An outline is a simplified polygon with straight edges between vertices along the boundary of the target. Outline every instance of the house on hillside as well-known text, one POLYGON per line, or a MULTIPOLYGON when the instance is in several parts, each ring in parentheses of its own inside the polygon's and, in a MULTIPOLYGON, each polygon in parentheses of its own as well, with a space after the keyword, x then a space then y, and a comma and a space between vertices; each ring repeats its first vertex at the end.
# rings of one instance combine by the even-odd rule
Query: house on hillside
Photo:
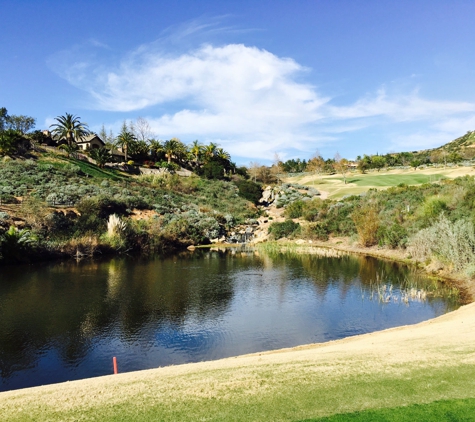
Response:
POLYGON ((77 141, 77 146, 78 144, 79 149, 84 151, 92 149, 100 148, 105 146, 105 144, 100 137, 96 134, 93 133, 83 138, 79 141, 77 141))

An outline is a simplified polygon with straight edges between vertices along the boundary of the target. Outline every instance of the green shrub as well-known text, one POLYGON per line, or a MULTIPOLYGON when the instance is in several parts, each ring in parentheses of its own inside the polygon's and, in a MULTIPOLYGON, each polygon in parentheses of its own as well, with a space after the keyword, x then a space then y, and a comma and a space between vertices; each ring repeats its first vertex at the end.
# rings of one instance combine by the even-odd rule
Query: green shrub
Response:
POLYGON ((297 235, 300 231, 300 224, 290 219, 283 222, 273 222, 269 227, 268 232, 275 240, 286 237, 291 237, 297 235))
POLYGON ((437 196, 430 196, 425 198, 424 202, 418 210, 416 215, 422 222, 423 226, 427 226, 431 224, 441 213, 448 210, 447 204, 446 200, 441 198, 437 196))
POLYGON ((233 183, 238 187, 239 191, 239 196, 240 196, 257 205, 262 196, 262 189, 260 185, 250 180, 240 180, 233 183))
POLYGON ((329 234, 328 229, 326 225, 320 222, 312 223, 307 225, 302 228, 303 236, 307 238, 316 240, 325 241, 329 240, 329 234))
POLYGON ((289 204, 285 209, 284 213, 285 217, 292 219, 295 218, 299 218, 303 215, 304 205, 305 207, 305 202, 301 200, 297 200, 289 204))
POLYGON ((207 163, 201 168, 201 175, 208 179, 213 179, 217 180, 225 178, 225 170, 223 166, 219 162, 213 161, 211 161, 207 163))
POLYGON ((2 253, 2 258, 10 262, 20 262, 25 261, 30 253, 32 253, 37 243, 37 239, 30 229, 18 229, 14 226, 10 226, 9 230, 4 233, 0 238, 0 249, 2 253))
POLYGON ((389 226, 380 226, 377 231, 378 242, 380 246, 388 246, 392 248, 401 247, 405 247, 407 243, 408 239, 408 234, 406 229, 398 223, 395 223, 389 226))

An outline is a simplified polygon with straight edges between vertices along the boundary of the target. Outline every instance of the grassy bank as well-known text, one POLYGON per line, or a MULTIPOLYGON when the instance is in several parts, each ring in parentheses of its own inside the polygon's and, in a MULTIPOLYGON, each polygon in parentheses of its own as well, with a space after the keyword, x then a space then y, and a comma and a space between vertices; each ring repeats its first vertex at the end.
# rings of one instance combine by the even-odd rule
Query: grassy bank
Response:
MULTIPOLYGON (((471 304, 433 320, 413 326, 397 328, 323 344, 194 364, 184 365, 9 392, 0 394, 0 412, 2 420, 15 421, 33 420, 38 421, 92 420, 111 421, 127 420, 142 421, 160 420, 165 421, 288 421, 307 420, 339 414, 379 410, 374 415, 392 415, 401 412, 401 406, 432 403, 438 400, 475 399, 475 360, 473 331, 475 327, 475 305, 471 304)), ((459 407, 458 401, 448 401, 445 405, 450 411, 459 407)), ((428 411, 440 405, 427 406, 428 411)), ((403 413, 412 409, 402 409, 403 413)))

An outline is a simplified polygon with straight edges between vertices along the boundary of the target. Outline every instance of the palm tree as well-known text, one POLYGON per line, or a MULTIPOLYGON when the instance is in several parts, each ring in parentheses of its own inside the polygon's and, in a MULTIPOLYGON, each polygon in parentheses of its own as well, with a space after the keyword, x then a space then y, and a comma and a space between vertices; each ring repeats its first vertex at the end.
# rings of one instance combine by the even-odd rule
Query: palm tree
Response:
POLYGON ((172 138, 172 139, 165 141, 163 145, 163 149, 167 158, 169 165, 171 162, 172 158, 179 159, 185 154, 186 150, 186 148, 184 144, 177 138, 172 138))
POLYGON ((80 121, 80 117, 67 113, 66 112, 65 116, 59 116, 55 118, 58 123, 49 126, 54 129, 50 132, 54 135, 59 139, 65 138, 67 142, 70 146, 74 144, 82 139, 90 133, 87 123, 83 123, 80 121))
POLYGON ((225 175, 227 171, 231 169, 231 157, 229 153, 227 152, 222 148, 217 148, 216 151, 215 155, 216 159, 220 162, 224 169, 224 170, 225 175))
POLYGON ((110 152, 107 148, 103 147, 99 148, 95 148, 91 150, 90 151, 90 156, 95 160, 97 165, 101 168, 103 168, 108 161, 109 163, 112 159, 112 156, 110 152))
POLYGON ((128 131, 126 125, 124 128, 123 126, 121 133, 117 136, 116 141, 117 146, 121 147, 125 155, 125 160, 127 163, 128 159, 128 150, 133 144, 136 140, 135 136, 130 132, 128 131))
POLYGON ((161 141, 159 140, 151 139, 150 142, 149 149, 150 147, 151 158, 155 161, 157 161, 157 159, 163 152, 163 145, 161 141))
POLYGON ((63 144, 59 146, 59 148, 64 149, 67 154, 68 158, 69 157, 77 158, 77 151, 79 148, 77 144, 73 143, 71 144, 63 144))
POLYGON ((196 166, 200 165, 199 164, 200 158, 202 154, 204 151, 204 145, 200 144, 198 140, 194 140, 192 144, 189 149, 190 153, 192 156, 196 166))
POLYGON ((211 142, 210 144, 204 147, 204 151, 203 154, 205 157, 206 161, 208 161, 212 159, 216 154, 218 145, 214 143, 211 142))

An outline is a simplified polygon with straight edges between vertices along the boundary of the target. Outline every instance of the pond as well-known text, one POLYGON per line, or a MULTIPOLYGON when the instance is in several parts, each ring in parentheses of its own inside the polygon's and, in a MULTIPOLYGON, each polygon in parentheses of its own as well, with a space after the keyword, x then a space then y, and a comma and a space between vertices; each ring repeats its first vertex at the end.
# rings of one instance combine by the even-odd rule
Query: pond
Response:
POLYGON ((0 391, 104 375, 112 373, 112 357, 117 356, 119 372, 124 372, 208 360, 331 340, 401 325, 412 324, 435 317, 457 308, 457 301, 444 295, 443 288, 412 272, 408 267, 372 258, 346 255, 331 257, 312 255, 268 255, 252 250, 199 250, 174 256, 145 259, 129 257, 104 261, 66 262, 44 265, 1 268, 0 299, 0 391))

